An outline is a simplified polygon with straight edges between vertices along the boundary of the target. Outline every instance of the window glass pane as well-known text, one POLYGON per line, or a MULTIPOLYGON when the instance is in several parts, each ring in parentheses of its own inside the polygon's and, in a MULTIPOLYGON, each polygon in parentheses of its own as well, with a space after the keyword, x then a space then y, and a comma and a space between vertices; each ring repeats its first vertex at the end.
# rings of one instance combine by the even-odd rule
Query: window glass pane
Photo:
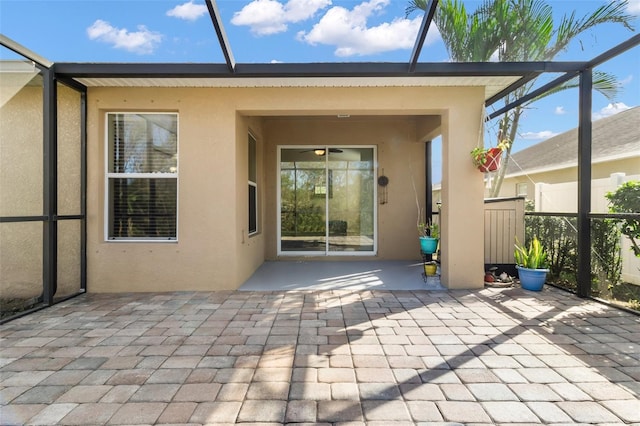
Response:
POLYGON ((109 203, 110 207, 109 238, 113 239, 122 238, 157 238, 176 239, 176 231, 177 178, 111 178, 109 182, 109 203))
POLYGON ((248 154, 249 160, 248 168, 249 170, 249 181, 256 183, 257 181, 257 167, 256 146, 256 142, 254 138, 249 134, 248 146, 249 156, 248 154))
POLYGON ((109 136, 109 172, 114 173, 177 173, 177 114, 109 114, 108 118, 109 136))
POLYGON ((250 184, 248 185, 249 193, 249 234, 257 232, 257 189, 255 185, 250 184))

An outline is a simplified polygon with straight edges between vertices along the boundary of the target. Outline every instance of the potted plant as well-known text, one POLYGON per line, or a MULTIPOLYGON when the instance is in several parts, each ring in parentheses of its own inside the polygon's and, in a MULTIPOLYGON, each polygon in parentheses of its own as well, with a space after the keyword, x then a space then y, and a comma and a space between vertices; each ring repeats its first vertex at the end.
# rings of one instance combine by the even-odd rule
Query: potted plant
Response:
POLYGON ((424 272, 426 276, 433 276, 437 274, 437 262, 433 261, 429 261, 424 263, 424 272))
POLYGON ((535 235, 528 246, 522 245, 516 240, 514 255, 521 285, 523 289, 534 291, 541 291, 546 280, 546 276, 549 271, 547 259, 547 254, 544 248, 535 235))
POLYGON ((437 224, 428 223, 428 224, 423 223, 419 223, 418 228, 421 250, 422 254, 431 254, 436 253, 439 239, 439 229, 437 224))
POLYGON ((498 170, 500 166, 502 157, 502 152, 508 149, 510 142, 505 139, 500 142, 496 147, 487 148, 481 147, 476 147, 471 151, 471 155, 473 163, 481 172, 489 172, 498 170))

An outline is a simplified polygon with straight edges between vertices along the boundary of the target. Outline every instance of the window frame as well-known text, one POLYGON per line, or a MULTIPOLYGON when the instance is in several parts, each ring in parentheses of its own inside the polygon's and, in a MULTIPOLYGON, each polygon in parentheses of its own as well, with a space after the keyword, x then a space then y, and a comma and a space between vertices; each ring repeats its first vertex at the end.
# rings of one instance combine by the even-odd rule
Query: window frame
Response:
POLYGON ((523 196, 526 198, 528 195, 528 182, 517 182, 515 186, 516 186, 516 196, 523 196), (524 193, 523 191, 524 188, 524 193))
POLYGON ((249 237, 259 234, 260 231, 259 198, 258 194, 259 190, 258 179, 259 174, 258 171, 258 145, 257 138, 250 132, 248 132, 247 153, 247 159, 248 171, 247 169, 248 185, 247 189, 248 193, 247 198, 248 202, 247 233, 249 237), (251 229, 252 225, 251 218, 252 218, 251 205, 249 198, 251 195, 251 187, 254 191, 254 195, 253 206, 254 206, 253 217, 255 217, 255 230, 251 229), (255 181, 251 181, 251 171, 253 167, 255 175, 255 181), (254 146, 253 151, 254 154, 252 158, 252 141, 254 146), (253 159, 255 164, 250 164, 253 159))
POLYGON ((104 173, 105 177, 104 196, 104 241, 112 243, 129 243, 133 242, 154 243, 177 243, 179 239, 179 171, 180 167, 179 144, 179 112, 155 111, 147 111, 139 110, 137 111, 109 111, 105 113, 104 118, 105 122, 104 137, 104 173), (110 172, 110 153, 109 117, 115 115, 175 115, 176 123, 176 169, 175 173, 115 173, 110 172), (110 199, 110 182, 115 179, 124 179, 175 179, 176 185, 175 226, 175 237, 110 237, 111 208, 110 199))

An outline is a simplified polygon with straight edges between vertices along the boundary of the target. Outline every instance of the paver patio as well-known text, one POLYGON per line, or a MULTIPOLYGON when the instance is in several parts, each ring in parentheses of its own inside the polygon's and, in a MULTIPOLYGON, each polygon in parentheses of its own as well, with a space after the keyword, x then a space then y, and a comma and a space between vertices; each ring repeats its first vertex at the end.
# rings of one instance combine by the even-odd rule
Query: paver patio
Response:
POLYGON ((640 424, 640 317, 550 288, 538 294, 514 288, 471 291, 377 291, 197 292, 138 294, 87 294, 3 325, 0 329, 0 424, 96 425, 101 424, 283 424, 288 423, 370 425, 456 423, 473 424, 640 424))

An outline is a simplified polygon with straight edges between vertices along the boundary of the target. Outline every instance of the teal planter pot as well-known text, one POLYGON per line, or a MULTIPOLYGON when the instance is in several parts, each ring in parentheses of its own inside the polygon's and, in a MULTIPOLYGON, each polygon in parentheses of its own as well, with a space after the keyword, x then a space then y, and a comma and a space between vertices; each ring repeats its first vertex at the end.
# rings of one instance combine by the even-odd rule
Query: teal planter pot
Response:
POLYGON ((523 289, 533 291, 541 291, 544 285, 546 280, 546 276, 550 269, 534 269, 526 268, 516 265, 517 270, 521 285, 523 289))
POLYGON ((438 243, 438 239, 429 237, 420 237, 420 240, 421 252, 425 254, 433 254, 436 252, 438 243))

